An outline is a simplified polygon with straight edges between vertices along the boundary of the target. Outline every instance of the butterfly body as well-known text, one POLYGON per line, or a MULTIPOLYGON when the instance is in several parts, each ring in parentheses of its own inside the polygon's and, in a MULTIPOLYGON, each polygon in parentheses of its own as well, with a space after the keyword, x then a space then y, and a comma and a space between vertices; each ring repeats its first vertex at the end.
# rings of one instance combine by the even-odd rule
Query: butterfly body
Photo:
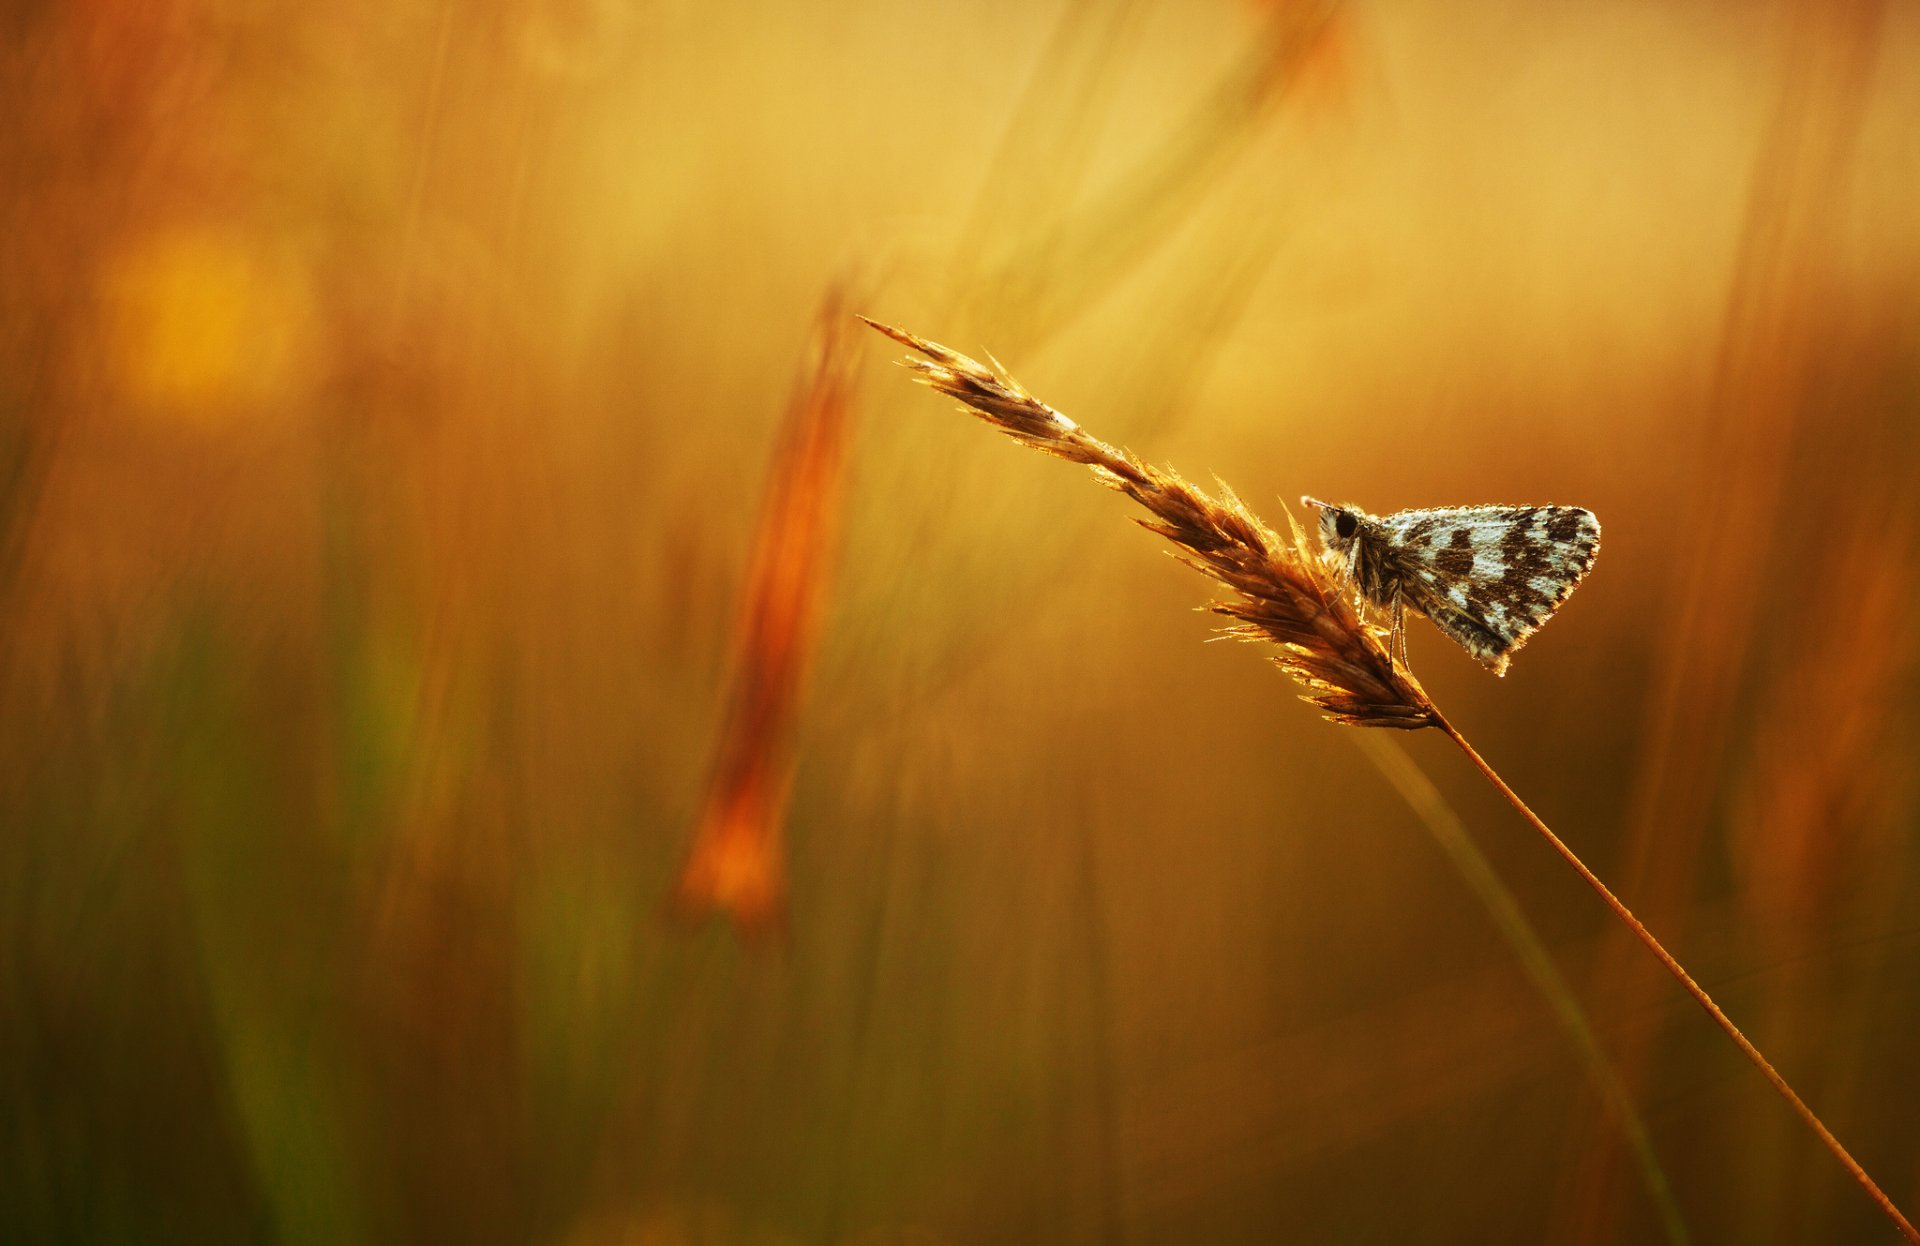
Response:
POLYGON ((1382 517, 1308 498, 1303 501, 1320 510, 1320 531, 1325 557, 1344 571, 1361 600, 1393 613, 1393 642, 1406 661, 1402 612, 1408 608, 1429 618, 1439 629, 1497 674, 1504 674, 1511 657, 1570 595, 1596 559, 1601 531, 1596 516, 1581 508, 1562 506, 1488 506, 1405 510, 1382 517))

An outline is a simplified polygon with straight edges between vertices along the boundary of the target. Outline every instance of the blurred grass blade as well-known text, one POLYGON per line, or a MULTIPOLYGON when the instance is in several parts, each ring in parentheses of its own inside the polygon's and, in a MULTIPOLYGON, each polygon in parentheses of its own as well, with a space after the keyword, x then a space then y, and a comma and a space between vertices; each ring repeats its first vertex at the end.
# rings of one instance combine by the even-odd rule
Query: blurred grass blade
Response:
POLYGON ((1303 70, 1313 67, 1316 82, 1333 44, 1345 44, 1347 19, 1338 4, 1320 0, 1280 4, 1213 88, 1175 123, 1168 134, 1086 206, 1031 234, 996 271, 985 287, 993 293, 985 318, 1021 340, 1031 340, 1036 326, 1055 330, 1159 242, 1170 237, 1195 204, 1217 189, 1220 172, 1250 143, 1275 102, 1301 82, 1303 70))
POLYGON ((1594 1090, 1611 1113, 1635 1157, 1647 1195, 1657 1209, 1667 1241, 1679 1246, 1691 1240, 1671 1187, 1632 1096, 1600 1044, 1586 1014, 1517 901, 1479 849, 1445 798, 1398 741, 1372 732, 1349 736, 1399 793, 1491 919, 1574 1047, 1594 1090))
MULTIPOLYGON (((1768 121, 1758 137, 1719 349, 1685 488, 1675 497, 1675 528, 1698 535, 1674 549, 1671 599, 1661 607, 1666 623, 1649 681, 1641 760, 1628 801, 1621 880, 1649 921, 1679 938, 1705 860, 1727 769, 1727 744, 1741 715, 1743 687, 1772 586, 1768 538, 1789 494, 1795 438, 1818 404, 1819 362, 1829 328, 1821 297, 1849 214, 1852 152, 1869 112, 1885 20, 1885 0, 1798 0, 1782 8, 1784 61, 1768 121)), ((1572 1141, 1588 1174, 1562 1198, 1560 1229, 1580 1241, 1605 1241, 1616 1165, 1611 1140, 1598 1122, 1575 1122, 1572 1141)), ((1594 993, 1634 1010, 1648 1008, 1660 987, 1626 939, 1606 946, 1594 971, 1594 993)), ((1630 1084, 1646 1078, 1657 1059, 1655 1032, 1623 1041, 1617 1059, 1630 1084)))
POLYGON ((673 896, 674 908, 688 918, 723 911, 746 933, 765 932, 784 916, 783 820, 793 772, 792 733, 817 637, 843 505, 843 470, 851 409, 849 376, 858 348, 838 290, 826 297, 817 322, 811 357, 790 404, 773 457, 752 551, 738 626, 735 682, 717 746, 709 792, 673 896))

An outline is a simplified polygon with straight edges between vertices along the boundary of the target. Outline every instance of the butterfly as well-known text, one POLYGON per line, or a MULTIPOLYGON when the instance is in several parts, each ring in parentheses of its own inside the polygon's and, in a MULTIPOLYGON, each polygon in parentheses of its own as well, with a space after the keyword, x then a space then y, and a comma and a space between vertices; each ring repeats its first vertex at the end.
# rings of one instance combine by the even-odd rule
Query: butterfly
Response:
POLYGON ((1426 616, 1444 633, 1497 675, 1504 675, 1512 656, 1569 596, 1592 567, 1599 549, 1600 524, 1590 511, 1570 506, 1489 506, 1403 510, 1384 517, 1306 497, 1302 501, 1320 512, 1319 530, 1324 556, 1355 588, 1358 599, 1392 612, 1388 654, 1408 666, 1403 611, 1409 609, 1426 616))

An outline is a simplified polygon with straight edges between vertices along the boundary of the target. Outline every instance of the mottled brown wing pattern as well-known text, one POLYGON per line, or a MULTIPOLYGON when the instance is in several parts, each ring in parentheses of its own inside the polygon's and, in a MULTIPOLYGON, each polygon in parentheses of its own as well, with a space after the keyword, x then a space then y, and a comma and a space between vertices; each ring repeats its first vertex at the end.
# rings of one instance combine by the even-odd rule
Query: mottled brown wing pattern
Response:
POLYGON ((1401 592, 1407 606, 1428 616, 1437 627, 1497 674, 1503 674, 1512 655, 1545 623, 1591 569, 1599 548, 1600 525, 1591 511, 1566 506, 1482 507, 1402 511, 1378 520, 1378 531, 1399 564, 1401 592))

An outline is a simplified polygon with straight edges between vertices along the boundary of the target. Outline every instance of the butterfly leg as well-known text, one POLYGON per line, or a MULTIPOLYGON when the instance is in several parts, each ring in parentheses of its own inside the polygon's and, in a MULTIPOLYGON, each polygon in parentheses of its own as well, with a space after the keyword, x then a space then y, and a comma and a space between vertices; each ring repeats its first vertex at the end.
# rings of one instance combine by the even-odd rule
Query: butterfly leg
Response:
POLYGON ((1389 644, 1390 669, 1396 654, 1400 670, 1410 671, 1406 642, 1406 630, 1404 622, 1404 608, 1402 599, 1396 594, 1393 600, 1389 644))

